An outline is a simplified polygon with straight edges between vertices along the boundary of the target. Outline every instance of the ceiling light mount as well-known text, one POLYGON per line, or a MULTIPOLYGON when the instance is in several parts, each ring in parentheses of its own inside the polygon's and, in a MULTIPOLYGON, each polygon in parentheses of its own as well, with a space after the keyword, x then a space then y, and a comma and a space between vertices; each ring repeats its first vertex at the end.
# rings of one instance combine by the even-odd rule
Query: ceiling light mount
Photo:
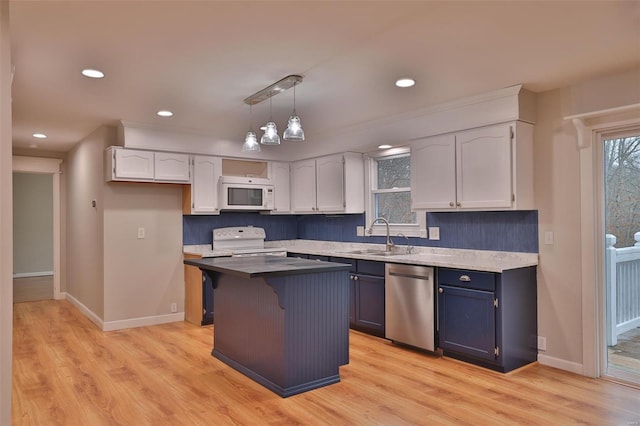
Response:
POLYGON ((244 99, 244 103, 250 105, 254 105, 270 98, 275 95, 292 87, 302 82, 303 77, 299 75, 289 75, 267 87, 244 99))

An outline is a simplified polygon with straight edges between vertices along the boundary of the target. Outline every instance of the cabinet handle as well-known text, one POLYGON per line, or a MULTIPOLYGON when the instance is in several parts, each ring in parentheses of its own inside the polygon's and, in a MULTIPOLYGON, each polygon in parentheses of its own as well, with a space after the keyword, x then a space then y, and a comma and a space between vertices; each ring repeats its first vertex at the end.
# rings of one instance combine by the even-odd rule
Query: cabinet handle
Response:
POLYGON ((354 278, 354 276, 352 275, 350 275, 350 279, 353 280, 354 278))
POLYGON ((355 281, 359 280, 359 277, 358 276, 354 276, 354 280, 357 280, 355 281))
POLYGON ((453 207, 454 205, 453 201, 452 203, 451 201, 449 204, 450 207, 453 207))
POLYGON ((440 287, 438 290, 438 291, 441 295, 444 291, 443 288, 440 287))
POLYGON ((462 275, 459 277, 459 281, 466 282, 470 282, 471 280, 469 276, 467 275, 462 275))
POLYGON ((459 203, 458 201, 456 204, 457 207, 460 207, 461 205, 460 201, 459 203))

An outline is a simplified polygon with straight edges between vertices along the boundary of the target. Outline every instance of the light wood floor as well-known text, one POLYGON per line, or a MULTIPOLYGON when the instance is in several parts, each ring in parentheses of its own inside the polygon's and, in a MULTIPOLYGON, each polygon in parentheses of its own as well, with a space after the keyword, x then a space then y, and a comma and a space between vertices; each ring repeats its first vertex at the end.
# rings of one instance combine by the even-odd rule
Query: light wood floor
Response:
POLYGON ((535 365, 504 375, 452 360, 418 353, 357 332, 351 332, 350 364, 341 368, 341 383, 283 399, 211 357, 212 327, 201 328, 185 322, 103 333, 66 301, 42 301, 14 305, 14 367, 12 418, 14 425, 241 425, 285 424, 326 425, 545 424, 639 425, 640 419, 640 390, 601 380, 590 379, 539 365, 535 365))

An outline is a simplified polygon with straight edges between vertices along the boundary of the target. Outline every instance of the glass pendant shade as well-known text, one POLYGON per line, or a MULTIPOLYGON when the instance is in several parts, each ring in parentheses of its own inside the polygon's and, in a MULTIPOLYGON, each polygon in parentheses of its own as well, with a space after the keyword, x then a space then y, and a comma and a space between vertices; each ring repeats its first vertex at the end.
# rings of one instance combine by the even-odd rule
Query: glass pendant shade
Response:
POLYGON ((290 117, 288 121, 288 126, 285 130, 283 136, 283 140, 296 141, 304 141, 305 139, 304 132, 301 126, 300 117, 294 114, 290 117))
POLYGON ((258 144, 256 134, 252 131, 248 131, 246 135, 244 145, 243 143, 242 151, 245 152, 260 152, 260 145, 258 144))
POLYGON ((277 127, 274 121, 267 122, 265 132, 261 138, 260 143, 266 145, 280 145, 280 138, 277 132, 277 127))

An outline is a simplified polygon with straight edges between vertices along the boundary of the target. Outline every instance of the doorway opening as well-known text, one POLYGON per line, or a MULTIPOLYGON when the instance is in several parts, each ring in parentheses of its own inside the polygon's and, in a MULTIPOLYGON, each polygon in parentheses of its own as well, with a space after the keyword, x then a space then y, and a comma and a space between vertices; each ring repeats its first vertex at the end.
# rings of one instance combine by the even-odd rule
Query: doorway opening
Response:
POLYGON ((36 173, 13 172, 13 297, 14 303, 51 299, 54 297, 53 272, 53 178, 52 174, 36 173))
POLYGON ((604 217, 604 307, 606 358, 604 375, 640 385, 640 127, 623 132, 602 134, 601 139, 603 173, 604 217))

